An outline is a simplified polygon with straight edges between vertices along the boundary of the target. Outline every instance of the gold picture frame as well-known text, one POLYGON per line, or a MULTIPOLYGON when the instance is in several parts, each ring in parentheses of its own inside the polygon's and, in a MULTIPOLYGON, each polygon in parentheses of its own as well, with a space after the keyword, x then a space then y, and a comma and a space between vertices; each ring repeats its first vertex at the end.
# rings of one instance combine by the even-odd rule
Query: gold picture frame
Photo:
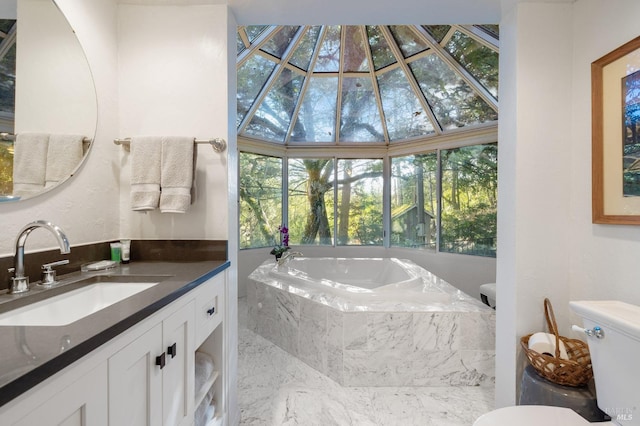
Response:
POLYGON ((592 222, 599 224, 613 224, 640 225, 640 35, 602 57, 591 64, 592 102, 592 222))

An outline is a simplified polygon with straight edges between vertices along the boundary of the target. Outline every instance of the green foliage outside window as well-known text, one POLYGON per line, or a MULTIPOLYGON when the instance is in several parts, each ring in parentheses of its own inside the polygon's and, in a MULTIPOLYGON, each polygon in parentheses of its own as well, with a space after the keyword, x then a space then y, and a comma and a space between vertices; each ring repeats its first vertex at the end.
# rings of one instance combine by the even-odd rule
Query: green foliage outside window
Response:
POLYGON ((382 245, 383 240, 382 203, 382 175, 383 163, 381 159, 372 160, 362 159, 290 159, 288 164, 289 186, 289 204, 288 221, 292 244, 340 245, 382 245), (337 230, 334 225, 335 214, 337 214, 337 230))
POLYGON ((0 142, 0 194, 12 194, 13 190, 13 157, 12 146, 10 150, 10 145, 6 143, 0 142))
POLYGON ((279 242, 278 226, 282 223, 282 159, 278 158, 242 152, 240 156, 240 177, 239 181, 240 203, 240 218, 239 222, 240 234, 240 248, 266 247, 271 246, 279 242))
POLYGON ((497 207, 497 144, 470 146, 448 150, 441 150, 442 202, 440 241, 440 251, 496 257, 497 207))
POLYGON ((437 210, 438 206, 437 185, 437 152, 392 158, 391 163, 391 246, 435 249, 437 236, 437 210))
MULTIPOLYGON (((241 153, 241 195, 240 218, 241 248, 273 246, 279 223, 288 223, 292 245, 383 245, 383 160, 375 159, 296 158, 288 160, 288 218, 281 218, 283 164, 281 159, 253 154, 241 153)), ((497 170, 497 143, 441 150, 423 154, 391 158, 391 227, 390 246, 435 249, 438 243, 440 251, 495 257, 496 252, 497 170)))
POLYGON ((456 60, 470 72, 494 97, 498 98, 499 54, 480 43, 467 35, 457 31, 445 48, 456 58, 456 60))
POLYGON ((379 159, 338 159, 337 205, 338 217, 337 245, 383 245, 383 161, 379 159))
POLYGON ((289 208, 288 213, 288 220, 291 244, 322 245, 332 245, 334 230, 334 162, 333 158, 315 159, 290 159, 288 163, 289 188, 288 197, 289 208))

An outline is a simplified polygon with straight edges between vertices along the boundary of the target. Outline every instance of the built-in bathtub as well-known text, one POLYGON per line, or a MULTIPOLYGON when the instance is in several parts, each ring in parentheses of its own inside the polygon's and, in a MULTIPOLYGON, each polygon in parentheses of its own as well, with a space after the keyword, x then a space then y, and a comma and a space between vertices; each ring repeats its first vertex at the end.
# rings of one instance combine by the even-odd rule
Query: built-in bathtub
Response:
POLYGON ((495 332, 495 311, 410 261, 388 258, 294 258, 282 265, 267 260, 250 274, 247 289, 248 327, 344 386, 391 386, 490 385, 494 384, 495 332))

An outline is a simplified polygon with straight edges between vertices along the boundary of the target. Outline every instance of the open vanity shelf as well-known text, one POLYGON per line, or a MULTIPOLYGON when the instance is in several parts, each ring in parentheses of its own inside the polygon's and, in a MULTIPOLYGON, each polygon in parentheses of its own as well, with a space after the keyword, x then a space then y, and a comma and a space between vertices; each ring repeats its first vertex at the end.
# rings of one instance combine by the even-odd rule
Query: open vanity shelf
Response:
POLYGON ((224 275, 210 279, 199 288, 196 298, 196 354, 200 352, 210 357, 213 361, 213 370, 203 383, 200 389, 195 389, 194 402, 194 426, 209 426, 222 425, 225 405, 223 387, 223 373, 224 369, 223 346, 224 327, 223 316, 223 306, 221 302, 224 297, 225 284, 224 275), (201 404, 214 405, 213 416, 202 415, 202 409, 201 404), (214 394, 211 399, 207 398, 210 393, 214 394))

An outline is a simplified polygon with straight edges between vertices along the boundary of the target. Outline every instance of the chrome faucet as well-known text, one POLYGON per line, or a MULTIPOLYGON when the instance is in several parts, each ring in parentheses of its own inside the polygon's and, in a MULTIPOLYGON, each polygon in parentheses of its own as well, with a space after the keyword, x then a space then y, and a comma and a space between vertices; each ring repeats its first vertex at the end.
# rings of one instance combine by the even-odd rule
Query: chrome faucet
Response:
POLYGON ((32 231, 37 228, 44 228, 50 231, 56 238, 59 245, 61 254, 66 254, 70 253, 70 246, 67 238, 62 229, 48 221, 38 220, 28 224, 20 230, 16 242, 16 246, 15 261, 13 270, 14 274, 9 291, 11 294, 23 293, 29 291, 29 278, 25 276, 24 261, 24 246, 27 238, 32 231))
POLYGON ((287 251, 278 259, 277 263, 279 267, 280 266, 286 263, 297 256, 302 256, 304 255, 300 252, 296 251, 287 251))

